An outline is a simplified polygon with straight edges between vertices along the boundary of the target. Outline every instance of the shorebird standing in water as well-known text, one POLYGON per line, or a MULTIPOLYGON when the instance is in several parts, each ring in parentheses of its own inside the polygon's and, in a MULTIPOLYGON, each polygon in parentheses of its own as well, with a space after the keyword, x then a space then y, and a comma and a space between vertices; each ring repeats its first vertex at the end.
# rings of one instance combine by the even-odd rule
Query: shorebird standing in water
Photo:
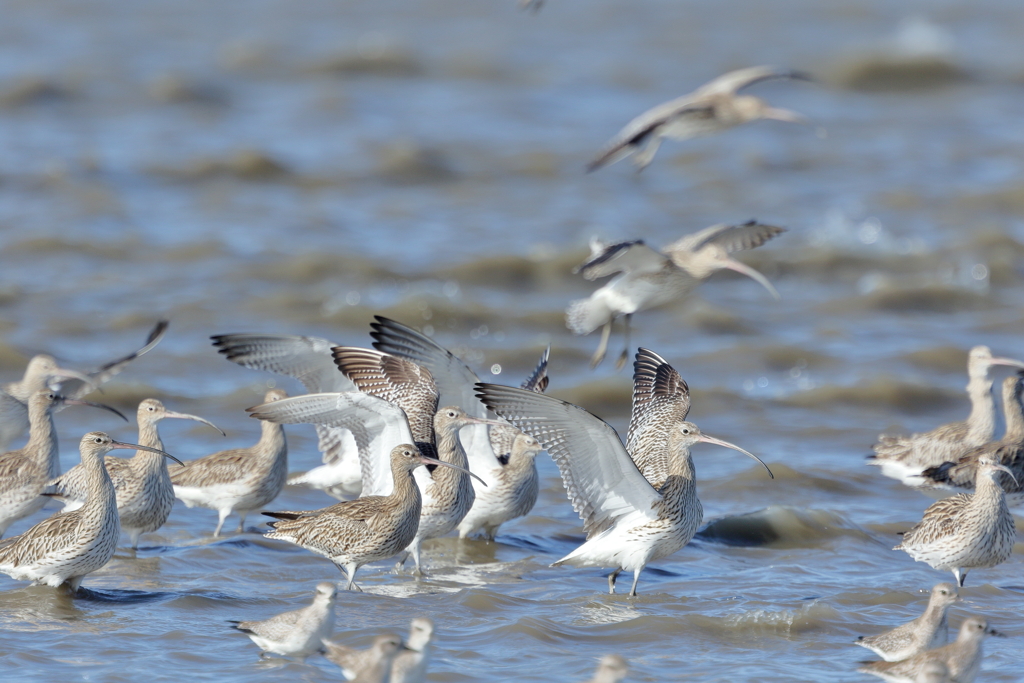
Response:
MULTIPOLYGON (((218 537, 228 515, 235 510, 239 516, 239 532, 244 531, 244 521, 249 512, 260 509, 273 501, 284 487, 287 475, 287 444, 283 426, 265 420, 261 425, 261 438, 251 447, 221 451, 170 469, 170 474, 175 496, 183 501, 187 507, 201 506, 218 511, 219 519, 213 535, 218 537)), ((265 403, 286 399, 287 395, 283 390, 274 389, 267 392, 264 398, 265 403)))
POLYGON ((872 636, 863 636, 857 639, 855 643, 871 650, 887 661, 901 661, 919 653, 945 645, 948 641, 948 620, 947 613, 949 606, 959 601, 957 587, 949 583, 940 583, 932 588, 926 610, 920 617, 884 633, 872 636))
POLYGON ((783 232, 782 228, 752 221, 738 225, 719 224, 685 236, 659 251, 648 246, 641 240, 608 245, 597 241, 591 243, 592 252, 588 260, 573 271, 591 280, 614 275, 612 280, 585 299, 573 301, 566 312, 567 327, 577 335, 587 335, 602 326, 601 339, 590 366, 595 367, 604 359, 614 320, 624 316, 625 345, 615 367, 621 368, 629 356, 631 318, 634 313, 679 300, 688 295, 701 283, 717 271, 729 269, 750 277, 765 287, 774 298, 780 299, 778 292, 760 272, 730 257, 732 252, 756 248, 783 232))
POLYGON ((1001 439, 967 451, 955 462, 947 462, 935 467, 925 469, 921 476, 922 488, 935 491, 969 492, 974 489, 979 462, 984 458, 990 458, 1007 467, 1013 475, 1013 480, 1003 479, 1003 489, 1010 507, 1024 503, 1024 372, 1020 372, 1015 376, 1006 378, 1003 383, 1003 403, 1006 426, 1005 434, 1001 439))
POLYGON ((403 643, 397 635, 386 634, 376 638, 368 650, 357 650, 325 640, 323 644, 326 649, 325 655, 327 659, 341 667, 343 674, 352 683, 391 683, 393 662, 403 651, 403 643))
POLYGON ((92 391, 121 371, 130 362, 155 347, 162 338, 168 326, 167 321, 159 321, 150 333, 144 346, 132 353, 103 365, 95 371, 84 373, 59 367, 55 359, 48 355, 37 355, 31 359, 21 380, 0 386, 0 452, 6 451, 11 442, 29 429, 28 410, 28 399, 38 391, 49 389, 71 399, 77 399, 92 391))
POLYGON ((1009 469, 986 456, 978 464, 974 494, 961 494, 935 502, 925 510, 922 520, 903 536, 903 541, 893 549, 906 551, 914 560, 925 562, 937 570, 952 570, 959 586, 963 586, 968 571, 973 568, 993 567, 1009 559, 1012 553, 1016 532, 1013 518, 1008 509, 1004 492, 996 480, 1001 471, 1013 477, 1009 469))
MULTIPOLYGON (((324 509, 301 512, 263 512, 280 520, 270 523, 274 529, 265 536, 291 542, 328 558, 346 574, 348 579, 347 590, 362 591, 354 582, 356 572, 363 564, 390 558, 403 551, 417 536, 421 514, 421 494, 412 473, 421 465, 432 465, 444 468, 462 469, 454 465, 421 455, 413 444, 401 444, 392 449, 389 461, 393 488, 387 496, 367 495, 352 501, 343 501, 324 509)), ((259 415, 261 406, 250 410, 259 415)), ((308 397, 298 397, 292 401, 308 397)))
POLYGON ((995 411, 989 370, 996 365, 1024 368, 1024 362, 1008 358, 994 357, 987 346, 975 346, 969 351, 968 362, 969 383, 966 388, 971 404, 971 411, 966 420, 942 425, 928 432, 906 436, 880 436, 880 440, 873 448, 876 454, 868 457, 868 464, 879 466, 884 476, 900 480, 909 486, 920 486, 923 469, 941 466, 945 462, 955 462, 968 450, 986 444, 992 440, 995 427, 995 411))
MULTIPOLYGON (((128 533, 133 549, 137 549, 140 534, 156 531, 165 523, 171 511, 175 496, 164 456, 148 451, 140 451, 130 459, 107 456, 104 462, 115 487, 122 530, 128 533)), ((208 425, 224 435, 223 431, 204 418, 168 410, 159 400, 150 398, 140 402, 137 414, 140 444, 163 451, 164 447, 158 431, 158 421, 167 418, 177 418, 197 421, 208 425)), ((89 476, 81 463, 49 483, 58 493, 53 496, 65 501, 65 512, 76 509, 86 502, 86 482, 89 476)), ((172 458, 180 466, 182 461, 172 458)))
POLYGON ((384 454, 397 443, 413 443, 429 457, 435 455, 456 469, 416 470, 415 479, 422 498, 422 511, 410 550, 416 565, 415 572, 422 574, 420 551, 422 541, 445 535, 457 527, 474 503, 474 492, 465 452, 459 437, 461 428, 473 424, 491 424, 497 421, 470 417, 456 405, 437 409, 438 390, 429 371, 413 362, 373 350, 338 346, 334 351, 339 366, 362 391, 303 395, 249 410, 256 417, 284 424, 307 423, 344 428, 356 436, 362 468, 362 496, 389 496, 394 483, 384 454))
POLYGON ((412 620, 410 627, 410 634, 403 649, 396 657, 392 666, 390 683, 426 683, 426 671, 432 655, 433 647, 434 624, 430 619, 420 617, 412 620))
POLYGON ((83 437, 80 444, 81 458, 88 474, 86 503, 80 508, 71 512, 60 512, 40 522, 22 534, 0 542, 0 571, 17 580, 27 580, 56 587, 66 583, 76 592, 84 576, 105 566, 113 556, 120 532, 115 490, 103 461, 104 455, 114 449, 148 450, 170 458, 167 453, 139 445, 114 441, 103 432, 91 432, 83 437))
MULTIPOLYGON (((470 510, 458 525, 460 538, 465 538, 480 532, 489 540, 493 540, 502 524, 527 514, 533 507, 538 497, 539 481, 535 460, 542 448, 536 440, 507 423, 469 425, 458 434, 466 454, 469 469, 482 479, 473 482, 475 499, 470 510)), ((474 386, 480 379, 463 361, 428 337, 412 328, 381 316, 375 316, 372 335, 376 350, 409 360, 429 371, 438 390, 440 405, 457 405, 469 415, 482 419, 487 417, 487 409, 474 394, 474 386)), ((550 349, 546 349, 533 372, 522 384, 522 388, 543 393, 548 385, 547 365, 550 349)))
POLYGON ((313 603, 303 608, 282 613, 265 620, 255 621, 230 621, 236 629, 246 634, 262 651, 287 656, 306 657, 322 650, 323 646, 322 641, 331 635, 335 618, 334 611, 336 592, 336 586, 329 582, 321 582, 316 587, 313 603))
POLYGON ((690 404, 688 388, 684 380, 662 357, 642 347, 637 353, 634 368, 633 408, 626 448, 612 427, 580 407, 529 391, 492 384, 477 384, 478 396, 492 410, 540 441, 558 465, 570 501, 583 521, 588 541, 553 565, 616 567, 608 577, 609 592, 613 594, 616 577, 624 570, 634 574, 630 596, 635 596, 640 573, 648 563, 675 553, 692 539, 702 519, 702 508, 696 494, 695 473, 690 448, 698 442, 717 444, 743 453, 769 468, 757 457, 735 445, 703 434, 696 425, 685 420, 690 404))
POLYGON ((926 680, 923 675, 931 668, 930 663, 936 660, 945 665, 950 680, 960 683, 973 683, 979 673, 983 654, 982 647, 984 638, 989 635, 1004 637, 1003 634, 989 627, 987 621, 979 617, 968 617, 962 624, 956 641, 948 645, 920 653, 902 661, 894 662, 870 662, 858 671, 875 675, 888 681, 917 681, 926 680))
POLYGON ((64 397, 51 390, 41 389, 29 398, 30 437, 24 448, 0 455, 0 538, 11 524, 40 510, 46 503, 44 492, 50 480, 60 474, 59 449, 53 414, 66 404, 89 405, 111 411, 127 422, 127 418, 118 411, 108 406, 64 397))
MULTIPOLYGON (((335 365, 331 349, 339 345, 327 339, 293 335, 250 334, 213 335, 214 345, 227 359, 244 367, 282 374, 299 380, 309 394, 356 391, 356 387, 335 365)), ((320 489, 339 500, 359 497, 361 489, 361 468, 357 447, 352 433, 343 428, 315 425, 324 464, 303 473, 290 476, 287 483, 320 489)))
POLYGON ((771 107, 763 100, 754 96, 738 95, 738 91, 761 81, 772 79, 789 79, 812 80, 807 74, 768 66, 757 66, 729 72, 707 83, 691 93, 656 106, 633 119, 607 143, 602 151, 587 167, 588 173, 634 154, 633 160, 639 172, 650 163, 664 138, 680 140, 716 134, 738 125, 760 119, 770 119, 793 123, 808 123, 805 117, 793 111, 771 107))

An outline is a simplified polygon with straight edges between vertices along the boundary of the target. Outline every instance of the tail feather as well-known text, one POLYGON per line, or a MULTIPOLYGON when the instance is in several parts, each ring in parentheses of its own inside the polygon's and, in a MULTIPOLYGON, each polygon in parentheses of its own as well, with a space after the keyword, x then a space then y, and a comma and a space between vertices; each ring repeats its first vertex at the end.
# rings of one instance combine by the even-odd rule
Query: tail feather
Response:
POLYGON ((566 312, 566 325, 575 335, 587 335, 611 320, 612 314, 608 307, 601 302, 595 301, 594 297, 572 301, 566 312))

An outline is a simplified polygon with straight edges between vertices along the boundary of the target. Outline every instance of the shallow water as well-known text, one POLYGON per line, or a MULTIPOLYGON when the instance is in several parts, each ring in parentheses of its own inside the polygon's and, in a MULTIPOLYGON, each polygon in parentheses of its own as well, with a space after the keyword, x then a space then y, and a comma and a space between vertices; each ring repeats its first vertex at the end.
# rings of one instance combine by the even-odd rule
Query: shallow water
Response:
MULTIPOLYGON (((182 460, 254 441, 259 430, 244 414, 273 382, 297 393, 297 383, 230 365, 208 344, 210 334, 246 331, 301 333, 364 346, 373 313, 424 328, 490 380, 517 384, 551 344, 551 394, 583 405, 623 431, 629 413, 629 377, 606 365, 587 370, 597 337, 575 338, 564 328, 562 309, 593 286, 570 274, 591 235, 665 243, 708 224, 758 219, 790 230, 742 259, 767 274, 784 298, 778 303, 747 279, 718 274, 690 302, 636 316, 633 341, 667 357, 692 387, 692 418, 707 432, 758 453, 777 474, 773 482, 751 461, 705 445, 694 451, 707 526, 688 547, 644 571, 638 599, 605 595, 602 571, 547 566, 583 540, 551 460, 542 461, 543 491, 532 516, 506 526, 495 545, 442 539, 427 546, 428 580, 392 575, 387 563, 361 570, 365 594, 340 594, 337 638, 364 647, 381 630, 406 631, 411 615, 433 617, 439 634, 431 681, 584 679, 603 653, 620 652, 631 664, 630 680, 861 681, 855 665, 872 654, 849 642, 916 616, 926 599, 917 592, 949 577, 890 549, 930 502, 862 464, 877 433, 918 431, 965 416, 965 350, 982 342, 1001 355, 1024 357, 1024 176, 1021 163, 1024 66, 1019 3, 782 2, 697 3, 550 0, 536 16, 516 11, 514 0, 495 2, 271 2, 79 3, 74 6, 5 2, 0 39, 0 370, 11 379, 41 350, 83 369, 136 347, 156 318, 172 320, 168 338, 106 388, 103 399, 130 413, 148 395, 216 422, 229 437, 189 424, 163 423, 164 443, 182 460), (763 83, 751 92, 812 117, 811 128, 763 122, 708 139, 664 144, 652 166, 638 176, 624 162, 585 176, 584 163, 632 116, 730 69, 763 62, 811 70, 822 83, 763 83), (939 27, 923 40, 904 21, 920 11, 939 27), (907 64, 908 44, 951 48, 907 64)), ((266 662, 225 620, 262 618, 307 603, 317 581, 340 577, 327 560, 251 533, 210 539, 215 513, 177 505, 166 527, 85 580, 83 598, 0 578, 4 680, 303 680, 337 680, 339 671, 323 659, 266 662)), ((1009 563, 972 573, 951 621, 979 612, 1012 638, 988 640, 982 681, 1019 680, 1024 593, 1020 544, 1009 563)), ((80 434, 98 428, 130 441, 132 429, 80 407, 59 415, 64 468, 74 465, 80 434)), ((292 470, 318 463, 311 428, 289 428, 292 470)), ((324 494, 289 487, 274 506, 291 510, 330 504, 324 494)))

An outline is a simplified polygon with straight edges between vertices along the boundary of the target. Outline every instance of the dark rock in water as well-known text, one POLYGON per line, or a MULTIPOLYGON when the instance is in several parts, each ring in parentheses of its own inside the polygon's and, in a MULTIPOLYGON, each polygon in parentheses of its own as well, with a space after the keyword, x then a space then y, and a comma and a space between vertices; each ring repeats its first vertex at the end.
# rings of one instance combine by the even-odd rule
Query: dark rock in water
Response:
POLYGON ((925 413, 946 408, 962 400, 962 393, 945 391, 936 387, 899 382, 885 375, 851 387, 832 385, 822 386, 794 394, 780 401, 786 404, 810 408, 820 408, 826 406, 841 407, 846 405, 883 410, 891 407, 907 413, 916 414, 925 413))
POLYGON ((63 100, 70 97, 70 92, 62 86, 42 77, 25 77, 13 83, 0 88, 0 107, 13 107, 37 104, 44 104, 63 100))
POLYGON ((406 141, 389 145, 379 150, 375 173, 390 182, 411 183, 444 182, 454 180, 457 176, 447 160, 439 151, 406 141))
POLYGON ((352 76, 414 77, 422 74, 424 70, 418 59, 405 49, 395 46, 381 46, 376 48, 364 49, 332 55, 307 66, 305 70, 312 73, 317 73, 352 76))
POLYGON ((836 67, 829 79, 842 87, 856 90, 882 92, 904 92, 910 90, 926 90, 953 85, 970 80, 971 76, 957 65, 940 56, 911 56, 879 55, 849 61, 836 67))
POLYGON ((266 181, 282 179, 291 175, 291 171, 282 163, 266 153, 258 150, 241 150, 226 158, 212 158, 200 159, 186 166, 177 168, 155 165, 149 168, 150 172, 177 180, 190 181, 204 180, 220 176, 252 181, 266 181))
POLYGON ((150 83, 148 87, 148 93, 151 98, 162 103, 217 105, 223 105, 227 103, 227 98, 224 92, 212 86, 195 81, 179 74, 169 73, 160 76, 150 83))

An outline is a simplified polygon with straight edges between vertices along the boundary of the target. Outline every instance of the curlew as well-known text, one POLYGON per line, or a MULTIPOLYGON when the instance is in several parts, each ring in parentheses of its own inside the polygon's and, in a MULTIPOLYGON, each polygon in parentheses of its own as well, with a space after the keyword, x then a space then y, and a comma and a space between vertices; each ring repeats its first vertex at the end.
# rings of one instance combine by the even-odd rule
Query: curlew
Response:
POLYGON ((1004 636, 990 627, 985 619, 978 617, 968 617, 962 624, 956 641, 948 645, 920 653, 902 661, 894 662, 869 662, 858 670, 865 673, 869 673, 891 682, 910 683, 923 679, 926 671, 932 667, 929 662, 936 661, 940 662, 947 668, 949 678, 957 683, 972 683, 979 673, 983 656, 982 647, 985 636, 1004 636))
POLYGON ((586 683, 621 683, 629 673, 627 661, 621 656, 614 654, 602 657, 592 678, 586 683))
POLYGON ((0 538, 11 524, 40 510, 48 500, 43 496, 48 481, 60 474, 59 452, 53 413, 68 404, 87 405, 108 410, 127 420, 120 412, 108 406, 64 397, 51 390, 41 389, 29 398, 30 436, 25 448, 0 455, 0 538))
MULTIPOLYGON (((460 440, 465 450, 470 471, 482 478, 480 482, 473 481, 474 501, 470 510, 458 525, 460 539, 479 533, 493 541, 501 524, 527 514, 533 507, 538 497, 539 481, 535 459, 542 448, 536 440, 507 423, 486 425, 471 425, 460 431, 460 440)), ((479 418, 487 418, 487 409, 474 394, 473 388, 480 379, 463 361, 428 337, 412 328, 381 316, 375 316, 372 335, 376 350, 412 361, 430 372, 438 391, 440 405, 456 404, 469 415, 479 418)), ((547 369, 550 349, 546 349, 533 372, 522 384, 522 388, 543 393, 548 385, 547 369)))
POLYGON ((84 576, 105 566, 113 556, 120 530, 114 486, 104 465, 103 456, 113 449, 149 450, 171 458, 167 453, 139 445, 114 441, 103 432, 90 432, 80 442, 81 457, 88 475, 86 503, 79 509, 69 512, 59 512, 35 525, 22 534, 0 542, 0 571, 17 580, 26 580, 55 587, 67 583, 72 591, 77 591, 84 576))
MULTIPOLYGON (((288 541, 328 558, 347 575, 347 590, 361 590, 354 582, 356 571, 364 564, 393 557, 407 547, 417 535, 422 505, 421 496, 412 473, 419 465, 432 465, 446 468, 461 469, 454 465, 423 456, 413 444, 404 444, 393 447, 390 455, 392 490, 387 496, 367 495, 352 501, 343 501, 324 509, 302 512, 263 512, 279 520, 270 523, 274 529, 265 536, 288 541)), ((253 409, 258 416, 260 407, 253 409)))
POLYGON ((312 604, 303 608, 282 613, 265 620, 255 621, 230 621, 236 629, 246 634, 262 651, 280 655, 304 658, 323 649, 322 641, 331 635, 333 629, 336 586, 328 581, 317 584, 312 604))
MULTIPOLYGON (((107 456, 104 462, 115 487, 122 531, 129 535, 132 549, 137 549, 140 534, 156 531, 165 523, 173 507, 174 497, 173 487, 165 458, 150 451, 139 451, 130 459, 107 456)), ((140 444, 163 451, 164 446, 158 432, 158 421, 168 418, 188 419, 206 424, 224 435, 223 431, 205 419, 197 416, 168 410, 159 400, 151 398, 140 402, 137 412, 140 444)), ((58 492, 53 496, 65 501, 65 511, 78 509, 86 500, 86 471, 82 465, 77 465, 63 475, 47 483, 58 492)), ((170 458, 181 466, 181 460, 170 458)))
POLYGON ((925 510, 921 521, 903 536, 903 540, 893 550, 904 550, 916 561, 925 562, 935 569, 952 571, 959 586, 963 586, 968 571, 973 568, 989 568, 1006 561, 1011 556, 1016 533, 1013 518, 1009 511, 1004 493, 996 479, 1001 471, 1013 476, 1009 469, 986 457, 978 462, 976 486, 974 494, 961 494, 938 501, 925 510))
POLYGON ((573 301, 566 311, 566 325, 575 335, 586 335, 602 327, 601 339, 590 365, 595 367, 604 359, 614 320, 624 317, 625 345, 615 367, 622 368, 629 354, 631 317, 634 313, 684 299, 701 283, 717 271, 728 269, 750 277, 766 288, 776 300, 781 297, 765 276, 756 270, 730 257, 733 252, 755 248, 782 233, 785 229, 752 221, 737 225, 720 224, 686 235, 659 251, 648 246, 641 240, 611 244, 592 241, 590 258, 574 270, 589 280, 612 276, 611 280, 587 298, 573 301))
POLYGON ((707 83, 691 93, 653 107, 630 121, 605 146, 596 158, 588 164, 586 171, 590 172, 635 154, 633 160, 639 172, 650 163, 664 138, 682 140, 716 134, 741 124, 761 119, 769 119, 793 123, 808 123, 805 117, 793 111, 771 107, 762 99, 747 95, 739 95, 738 91, 759 82, 771 79, 788 79, 811 80, 808 74, 769 66, 759 66, 731 71, 707 83))
POLYGON ((888 662, 901 661, 919 653, 945 645, 948 641, 948 626, 947 609, 955 602, 959 601, 957 587, 949 583, 939 583, 931 589, 930 597, 926 610, 920 617, 879 635, 858 637, 855 643, 871 650, 888 662))
POLYGON ((583 521, 588 541, 553 565, 615 567, 608 577, 609 593, 614 593, 615 580, 622 571, 632 571, 634 575, 630 596, 635 596, 640 573, 648 563, 671 555, 689 542, 702 520, 702 508, 696 494, 695 473, 689 448, 700 442, 716 444, 745 454, 769 468, 757 457, 735 445, 703 434, 696 425, 685 420, 690 404, 688 388, 684 380, 662 357, 642 347, 637 353, 634 368, 633 408, 626 448, 612 427, 578 406, 521 389, 489 384, 477 384, 479 397, 492 410, 538 440, 553 457, 561 473, 570 502, 583 521))
POLYGON ((95 371, 84 373, 60 367, 51 355, 37 355, 31 359, 21 380, 0 385, 0 452, 6 451, 9 444, 29 428, 27 403, 29 398, 40 390, 50 389, 71 399, 78 399, 107 381, 122 370, 128 363, 147 352, 157 345, 165 333, 168 325, 167 321, 159 321, 150 333, 144 346, 132 353, 103 365, 95 371))
MULTIPOLYGON (((417 571, 422 573, 419 560, 419 545, 424 540, 445 534, 455 528, 472 503, 473 487, 465 480, 472 476, 465 467, 466 459, 458 438, 459 427, 477 422, 455 406, 435 411, 431 423, 411 408, 412 420, 405 410, 381 398, 359 392, 345 392, 304 395, 249 409, 254 417, 284 424, 307 423, 346 428, 356 436, 363 472, 363 497, 383 497, 393 493, 393 475, 389 473, 388 464, 395 456, 384 456, 395 443, 415 443, 430 452, 440 452, 441 460, 461 471, 458 477, 449 476, 446 470, 416 470, 415 479, 422 504, 421 513, 411 544, 417 571), (416 424, 415 432, 410 423, 416 424)), ((393 369, 388 373, 399 388, 407 380, 416 383, 430 375, 413 363, 367 350, 368 357, 378 358, 393 369), (401 379, 397 367, 412 372, 401 379)), ((417 386, 405 393, 415 402, 436 403, 436 392, 431 386, 417 386)), ((432 458, 428 465, 437 464, 432 458)))
POLYGON ((924 469, 921 478, 923 490, 942 493, 953 492, 971 492, 974 488, 980 459, 988 457, 1009 468, 1013 476, 1013 481, 1002 480, 1008 506, 1024 504, 1024 488, 1021 483, 1024 479, 1024 403, 1021 398, 1024 393, 1024 372, 1004 379, 1002 393, 1006 430, 1002 439, 977 447, 966 452, 955 462, 947 462, 935 467, 924 469))
POLYGON ((922 470, 939 466, 948 461, 955 462, 968 450, 985 444, 992 440, 995 427, 995 417, 989 370, 996 365, 1024 368, 1024 363, 1017 360, 992 356, 990 349, 985 346, 974 346, 968 356, 969 381, 966 389, 972 408, 966 420, 942 425, 928 432, 906 436, 881 436, 873 448, 875 454, 868 457, 868 464, 879 466, 884 476, 897 479, 910 486, 920 486, 922 470))
MULTIPOLYGON (((229 360, 245 367, 284 375, 298 379, 309 393, 338 392, 355 391, 355 385, 339 371, 335 364, 331 349, 339 344, 321 338, 291 335, 247 334, 229 334, 211 336, 219 352, 229 360)), ((319 489, 338 499, 351 499, 359 496, 361 489, 361 468, 355 439, 347 429, 316 425, 323 465, 289 477, 288 483, 319 489)))
POLYGON ((403 643, 397 635, 386 634, 377 637, 370 648, 366 650, 355 650, 324 639, 323 644, 326 650, 325 655, 327 659, 341 667, 343 674, 353 683, 391 683, 393 662, 403 652, 403 643))
MULTIPOLYGON (((287 444, 283 427, 268 421, 262 421, 260 441, 250 447, 221 451, 170 469, 174 495, 190 507, 200 506, 219 511, 219 519, 213 535, 218 537, 228 515, 234 510, 239 516, 239 532, 243 531, 245 518, 249 512, 260 509, 273 501, 283 488, 287 475, 287 444)), ((264 401, 268 403, 286 398, 287 394, 278 388, 265 393, 264 401)))

